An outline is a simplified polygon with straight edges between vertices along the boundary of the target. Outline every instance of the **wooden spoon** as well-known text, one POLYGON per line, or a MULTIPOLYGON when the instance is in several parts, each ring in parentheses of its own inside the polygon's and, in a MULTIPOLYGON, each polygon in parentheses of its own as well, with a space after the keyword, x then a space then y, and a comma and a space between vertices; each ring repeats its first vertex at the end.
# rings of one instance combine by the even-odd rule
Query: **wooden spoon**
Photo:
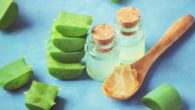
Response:
POLYGON ((103 92, 109 97, 121 100, 126 99, 130 97, 136 93, 142 84, 147 73, 147 72, 156 59, 168 48, 178 39, 191 27, 194 22, 194 19, 192 15, 186 15, 177 20, 168 30, 160 40, 151 50, 146 53, 146 55, 136 62, 130 65, 123 65, 117 66, 109 78, 104 82, 103 87, 103 92))

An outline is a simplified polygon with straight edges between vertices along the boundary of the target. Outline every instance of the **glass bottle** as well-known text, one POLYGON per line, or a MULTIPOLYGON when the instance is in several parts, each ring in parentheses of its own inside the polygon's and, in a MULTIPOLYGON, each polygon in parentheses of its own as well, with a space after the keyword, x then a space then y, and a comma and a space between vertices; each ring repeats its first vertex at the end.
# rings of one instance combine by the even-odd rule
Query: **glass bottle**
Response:
POLYGON ((103 81, 108 78, 111 74, 115 67, 115 66, 119 65, 119 50, 117 40, 115 36, 115 32, 112 26, 107 24, 99 24, 94 27, 92 31, 92 34, 88 37, 86 47, 86 67, 88 75, 92 78, 99 81, 103 81))
POLYGON ((140 18, 140 14, 138 10, 136 8, 128 7, 124 7, 117 12, 116 19, 114 25, 117 35, 118 40, 119 38, 120 56, 120 63, 123 64, 131 64, 138 60, 139 59, 144 56, 145 52, 145 39, 143 30, 142 25, 140 18))

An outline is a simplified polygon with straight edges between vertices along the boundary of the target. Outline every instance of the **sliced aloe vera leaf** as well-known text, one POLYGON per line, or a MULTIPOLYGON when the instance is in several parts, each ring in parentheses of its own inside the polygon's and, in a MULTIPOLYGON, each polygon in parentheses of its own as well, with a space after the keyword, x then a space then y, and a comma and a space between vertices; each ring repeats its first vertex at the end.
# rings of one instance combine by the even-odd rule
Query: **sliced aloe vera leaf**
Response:
POLYGON ((51 75, 59 79, 66 80, 75 79, 81 76, 81 75, 83 71, 83 65, 80 63, 61 63, 55 60, 49 55, 47 55, 48 70, 51 75))
POLYGON ((56 32, 52 32, 51 37, 52 35, 51 39, 52 43, 59 49, 65 52, 69 52, 78 51, 83 49, 86 41, 84 38, 71 38, 63 36, 60 34, 56 32))
POLYGON ((12 0, 0 0, 0 29, 4 29, 8 28, 12 23, 13 25, 13 23, 16 19, 18 15, 18 9, 19 11, 17 4, 12 0))
POLYGON ((87 34, 88 31, 92 22, 93 18, 92 16, 83 15, 72 13, 65 12, 61 12, 58 17, 55 21, 54 26, 55 24, 55 29, 60 33, 65 36, 76 37, 81 37, 87 34))
POLYGON ((11 81, 6 84, 5 84, 3 88, 7 90, 14 90, 19 88, 23 86, 31 80, 32 76, 32 71, 30 71, 21 76, 11 81))
POLYGON ((113 3, 116 3, 121 1, 123 0, 112 0, 113 3))
POLYGON ((71 52, 66 52, 62 51, 57 48, 51 43, 49 43, 48 46, 48 53, 53 59, 63 63, 74 63, 81 62, 81 60, 84 56, 85 55, 85 51, 84 50, 71 52))
POLYGON ((0 0, 1 7, 0 8, 0 19, 2 19, 11 5, 13 2, 13 0, 0 0))
POLYGON ((24 58, 18 58, 20 59, 16 60, 11 63, 6 65, 2 68, 0 70, 0 85, 3 86, 4 89, 8 90, 12 90, 17 89, 21 87, 27 83, 31 79, 32 75, 33 72, 31 67, 26 63, 24 58))
POLYGON ((42 83, 35 81, 34 80, 31 86, 30 90, 24 93, 26 97, 25 103, 28 109, 29 108, 31 110, 49 110, 55 103, 54 101, 57 95, 60 90, 60 88, 56 86, 51 85, 42 83))
POLYGON ((177 91, 172 85, 168 84, 162 84, 162 85, 149 93, 142 98, 142 100, 143 104, 150 108, 150 109, 155 110, 180 110, 182 107, 183 106, 181 98, 178 92, 177 91))

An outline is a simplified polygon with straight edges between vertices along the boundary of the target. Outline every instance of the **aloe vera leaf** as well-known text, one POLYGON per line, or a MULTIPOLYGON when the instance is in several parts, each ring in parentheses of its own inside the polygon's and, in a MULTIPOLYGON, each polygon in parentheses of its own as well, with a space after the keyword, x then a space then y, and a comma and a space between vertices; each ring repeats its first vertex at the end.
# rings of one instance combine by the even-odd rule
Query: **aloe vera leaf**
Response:
POLYGON ((71 38, 63 36, 60 34, 56 32, 52 32, 51 37, 52 35, 51 39, 52 43, 59 49, 65 52, 69 52, 78 51, 83 49, 86 41, 84 38, 71 38))
POLYGON ((149 93, 142 98, 142 100, 143 104, 152 109, 153 110, 180 110, 182 107, 183 106, 181 98, 178 92, 177 91, 172 85, 168 84, 162 84, 162 85, 149 93))
POLYGON ((32 86, 31 84, 30 90, 24 93, 26 97, 25 103, 28 109, 29 108, 31 110, 49 110, 55 103, 54 101, 57 95, 60 90, 60 88, 56 86, 51 85, 42 83, 35 81, 33 81, 32 86))
POLYGON ((18 15, 18 11, 19 11, 17 4, 12 0, 0 0, 0 29, 4 29, 8 28, 12 23, 13 25, 13 23, 16 19, 18 15))
POLYGON ((75 79, 79 77, 79 75, 80 77, 83 71, 83 65, 80 63, 61 63, 55 60, 49 55, 47 55, 48 70, 51 75, 59 79, 66 80, 75 79))
POLYGON ((112 0, 112 2, 117 3, 121 1, 122 0, 112 0))
POLYGON ((83 50, 71 52, 66 52, 62 51, 57 48, 51 43, 49 43, 48 46, 48 52, 47 52, 53 59, 63 63, 74 63, 81 62, 81 60, 84 56, 85 55, 85 51, 83 50))
POLYGON ((93 18, 92 16, 83 15, 72 13, 65 12, 61 12, 57 18, 54 24, 55 24, 55 29, 60 33, 65 36, 76 37, 81 37, 87 34, 88 31, 92 22, 93 18))
POLYGON ((32 72, 32 67, 31 67, 26 63, 24 58, 18 58, 20 59, 16 60, 11 63, 6 65, 2 68, 0 70, 0 85, 3 86, 4 89, 8 90, 12 90, 17 89, 23 86, 24 85, 31 79, 33 71, 32 72))
POLYGON ((32 76, 32 71, 30 71, 28 72, 23 75, 22 75, 19 77, 11 81, 6 84, 5 84, 3 88, 6 90, 14 90, 19 88, 23 86, 31 80, 32 76))

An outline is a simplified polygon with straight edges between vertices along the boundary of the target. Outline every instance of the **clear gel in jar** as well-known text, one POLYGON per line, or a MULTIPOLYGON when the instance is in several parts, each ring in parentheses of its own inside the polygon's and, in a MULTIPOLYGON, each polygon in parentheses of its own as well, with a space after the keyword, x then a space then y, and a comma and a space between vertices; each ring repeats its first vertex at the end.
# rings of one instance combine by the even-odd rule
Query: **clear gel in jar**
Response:
POLYGON ((109 77, 116 66, 119 65, 119 50, 117 40, 115 36, 115 32, 112 26, 108 24, 97 24, 92 30, 92 34, 88 37, 87 41, 86 50, 86 67, 88 75, 92 78, 99 81, 103 81, 109 77))
POLYGON ((131 64, 143 57, 145 53, 145 39, 143 30, 140 18, 140 13, 136 8, 128 7, 124 7, 118 11, 116 15, 116 19, 114 25, 117 35, 118 41, 119 39, 120 55, 120 63, 123 64, 131 64))

